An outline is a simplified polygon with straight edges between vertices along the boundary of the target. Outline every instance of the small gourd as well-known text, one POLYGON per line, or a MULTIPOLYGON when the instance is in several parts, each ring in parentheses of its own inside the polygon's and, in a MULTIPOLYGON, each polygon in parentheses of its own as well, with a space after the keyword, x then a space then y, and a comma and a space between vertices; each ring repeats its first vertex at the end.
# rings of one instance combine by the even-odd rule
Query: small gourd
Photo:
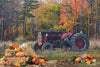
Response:
POLYGON ((12 57, 12 54, 8 54, 8 57, 12 57))
POLYGON ((33 58, 36 58, 36 54, 33 54, 33 58))
POLYGON ((12 52, 12 56, 13 58, 16 54, 16 52, 12 52))
POLYGON ((86 64, 91 64, 91 61, 87 61, 86 64))
POLYGON ((85 63, 86 62, 84 58, 83 60, 82 58, 81 63, 85 63))
POLYGON ((0 60, 0 65, 5 65, 5 61, 4 60, 0 60))
POLYGON ((71 61, 75 61, 75 60, 77 57, 76 56, 72 56, 71 59, 71 61))
POLYGON ((5 54, 6 59, 8 56, 8 54, 5 54))
POLYGON ((84 54, 80 56, 82 57, 80 58, 86 59, 88 57, 86 56, 88 55, 84 54))
POLYGON ((42 63, 46 63, 47 62, 43 59, 39 59, 39 61, 42 65, 42 63))
POLYGON ((92 56, 91 55, 87 55, 88 60, 89 59, 92 59, 92 56))
POLYGON ((18 48, 19 48, 19 45, 15 45, 14 44, 13 49, 18 48))
POLYGON ((80 57, 79 57, 75 59, 75 62, 78 63, 80 62, 82 58, 80 57))
POLYGON ((87 57, 85 60, 86 62, 90 60, 88 59, 87 57))
POLYGON ((15 44, 11 44, 10 47, 13 47, 14 45, 15 44))
POLYGON ((38 58, 33 58, 32 61, 32 63, 35 63, 38 58))
POLYGON ((12 65, 12 61, 11 60, 7 60, 6 63, 7 66, 11 66, 12 65))
POLYGON ((25 62, 23 63, 21 63, 21 67, 24 67, 28 64, 25 62))
POLYGON ((19 64, 23 63, 25 61, 22 60, 18 62, 20 63, 19 64))
POLYGON ((32 64, 32 61, 33 57, 29 56, 28 57, 27 56, 25 60, 27 64, 32 64))
POLYGON ((15 65, 16 67, 20 67, 20 63, 16 63, 15 65))
POLYGON ((39 64, 39 60, 37 59, 35 63, 35 65, 38 65, 39 64))
POLYGON ((15 48, 14 51, 16 52, 20 52, 20 48, 15 48))
POLYGON ((96 59, 92 59, 91 62, 92 63, 96 63, 96 59))

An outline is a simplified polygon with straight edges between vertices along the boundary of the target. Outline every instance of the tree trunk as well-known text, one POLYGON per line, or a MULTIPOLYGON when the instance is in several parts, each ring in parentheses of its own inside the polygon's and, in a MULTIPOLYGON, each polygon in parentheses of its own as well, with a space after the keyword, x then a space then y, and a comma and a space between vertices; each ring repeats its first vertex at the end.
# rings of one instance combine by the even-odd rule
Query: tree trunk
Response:
POLYGON ((11 29, 11 23, 9 27, 10 27, 9 33, 10 32, 9 40, 10 39, 11 40, 12 35, 13 37, 11 29))
POLYGON ((94 0, 92 0, 92 39, 94 36, 94 0))
POLYGON ((97 13, 98 15, 97 11, 98 12, 97 8, 98 8, 97 0, 96 1, 96 17, 95 26, 96 24, 95 29, 95 36, 97 39, 97 20, 98 22, 97 15, 98 17, 97 13))
POLYGON ((7 24, 7 40, 9 40, 9 26, 7 24))
POLYGON ((89 2, 88 4, 88 37, 90 37, 90 21, 89 10, 89 2))
POLYGON ((23 40, 24 38, 24 20, 23 22, 23 40))
POLYGON ((76 4, 76 0, 75 1, 75 29, 77 34, 77 17, 76 19, 77 13, 77 9, 76 4))
POLYGON ((31 25, 32 33, 32 37, 35 37, 35 34, 33 24, 33 18, 31 18, 31 25))
POLYGON ((16 29, 15 36, 17 39, 18 35, 18 23, 16 23, 16 29))
POLYGON ((81 30, 83 33, 83 0, 81 0, 81 30))
POLYGON ((3 17, 2 19, 2 24, 1 35, 1 41, 5 40, 4 39, 4 26, 3 17))

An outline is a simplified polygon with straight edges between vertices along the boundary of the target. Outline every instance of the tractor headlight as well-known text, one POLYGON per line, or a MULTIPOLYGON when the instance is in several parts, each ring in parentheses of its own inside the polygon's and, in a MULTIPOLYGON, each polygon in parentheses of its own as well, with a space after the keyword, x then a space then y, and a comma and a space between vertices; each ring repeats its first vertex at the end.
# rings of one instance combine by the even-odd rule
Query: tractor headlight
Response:
POLYGON ((45 35, 48 36, 48 34, 45 35))

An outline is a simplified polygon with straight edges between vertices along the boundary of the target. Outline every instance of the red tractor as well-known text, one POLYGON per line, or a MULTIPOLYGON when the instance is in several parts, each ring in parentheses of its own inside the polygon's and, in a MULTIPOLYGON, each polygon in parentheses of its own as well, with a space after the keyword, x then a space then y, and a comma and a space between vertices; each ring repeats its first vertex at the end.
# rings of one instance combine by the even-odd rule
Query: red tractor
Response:
POLYGON ((70 48, 70 50, 79 51, 87 50, 89 46, 89 39, 85 34, 81 33, 67 33, 63 34, 62 32, 57 31, 53 32, 51 31, 47 31, 43 32, 45 31, 40 31, 38 34, 38 42, 34 44, 33 49, 34 51, 41 50, 43 51, 48 50, 52 51, 54 48, 70 48))

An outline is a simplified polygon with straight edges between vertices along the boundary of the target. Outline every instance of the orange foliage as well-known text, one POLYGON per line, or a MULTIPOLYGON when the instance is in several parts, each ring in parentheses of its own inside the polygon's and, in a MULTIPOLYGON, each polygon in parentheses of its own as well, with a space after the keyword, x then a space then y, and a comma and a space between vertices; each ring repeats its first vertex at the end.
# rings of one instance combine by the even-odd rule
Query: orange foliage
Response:
MULTIPOLYGON (((76 8, 75 5, 75 0, 72 0, 71 7, 75 13, 75 7, 77 10, 77 14, 78 16, 81 12, 81 0, 76 0, 76 8)), ((82 4, 83 2, 83 13, 87 8, 88 10, 88 5, 87 0, 83 0, 82 4)))
MULTIPOLYGON (((72 25, 74 25, 75 27, 74 18, 73 19, 70 17, 74 17, 76 15, 72 15, 73 14, 75 14, 75 9, 77 9, 76 13, 77 11, 77 16, 76 17, 78 20, 80 13, 81 15, 81 0, 76 0, 76 8, 75 5, 75 0, 63 0, 63 2, 62 2, 64 6, 63 5, 62 9, 60 9, 61 14, 60 14, 59 18, 61 18, 61 22, 60 20, 59 24, 63 24, 63 29, 66 29, 67 27, 67 31, 72 32, 72 25), (70 12, 71 10, 72 12, 72 14, 70 12)), ((88 10, 88 5, 87 0, 83 0, 82 4, 83 2, 83 12, 86 12, 87 8, 88 10)), ((77 24, 79 24, 78 22, 77 24)), ((75 30, 74 29, 74 31, 75 31, 75 30)))

